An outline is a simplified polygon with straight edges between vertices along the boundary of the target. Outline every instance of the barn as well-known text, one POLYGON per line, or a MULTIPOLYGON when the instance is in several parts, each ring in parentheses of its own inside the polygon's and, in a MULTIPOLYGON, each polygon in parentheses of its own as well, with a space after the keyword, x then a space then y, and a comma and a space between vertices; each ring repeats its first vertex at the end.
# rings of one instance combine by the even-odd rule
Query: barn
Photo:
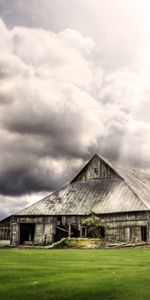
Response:
POLYGON ((95 154, 70 183, 30 206, 5 219, 0 222, 0 239, 10 238, 11 245, 16 245, 29 243, 35 245, 45 245, 54 241, 58 241, 63 237, 91 237, 91 233, 90 226, 85 225, 87 218, 95 220, 99 220, 98 234, 99 238, 112 242, 122 241, 127 242, 132 241, 136 242, 141 241, 150 241, 150 175, 142 172, 136 169, 123 167, 117 163, 95 154))

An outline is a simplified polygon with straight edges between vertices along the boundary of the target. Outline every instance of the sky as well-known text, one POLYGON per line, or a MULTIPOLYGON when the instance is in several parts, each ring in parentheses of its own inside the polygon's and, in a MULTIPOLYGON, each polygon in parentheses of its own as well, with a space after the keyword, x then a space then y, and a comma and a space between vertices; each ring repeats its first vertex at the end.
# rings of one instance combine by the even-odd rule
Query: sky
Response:
POLYGON ((138 168, 150 173, 150 37, 150 0, 25 0, 0 0, 0 219, 10 215, 38 200, 70 181, 87 161, 96 153, 125 165, 138 168))

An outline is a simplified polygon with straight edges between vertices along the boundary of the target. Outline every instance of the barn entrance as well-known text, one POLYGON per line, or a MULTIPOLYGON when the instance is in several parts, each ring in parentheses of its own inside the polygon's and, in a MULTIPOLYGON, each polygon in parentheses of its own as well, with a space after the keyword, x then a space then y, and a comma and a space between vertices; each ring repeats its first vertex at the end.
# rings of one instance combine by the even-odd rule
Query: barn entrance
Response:
POLYGON ((71 226, 71 237, 76 237, 74 238, 80 237, 80 232, 78 227, 79 226, 74 224, 72 225, 71 226))
POLYGON ((56 242, 62 239, 63 238, 70 236, 71 237, 78 237, 80 236, 80 232, 78 228, 78 225, 72 224, 71 224, 69 229, 69 225, 63 225, 65 226, 61 225, 56 227, 56 232, 54 238, 54 242, 56 242))
POLYGON ((68 226, 64 226, 60 225, 62 226, 58 226, 57 225, 56 230, 54 237, 54 242, 56 242, 62 239, 63 238, 68 237, 68 226))
POLYGON ((34 223, 21 223, 20 226, 20 244, 25 244, 27 242, 32 242, 30 243, 34 242, 35 225, 34 223))
POLYGON ((147 241, 147 227, 145 226, 141 226, 141 240, 143 241, 147 241))
POLYGON ((101 238, 105 238, 105 228, 106 227, 102 226, 100 227, 99 228, 99 237, 101 238))

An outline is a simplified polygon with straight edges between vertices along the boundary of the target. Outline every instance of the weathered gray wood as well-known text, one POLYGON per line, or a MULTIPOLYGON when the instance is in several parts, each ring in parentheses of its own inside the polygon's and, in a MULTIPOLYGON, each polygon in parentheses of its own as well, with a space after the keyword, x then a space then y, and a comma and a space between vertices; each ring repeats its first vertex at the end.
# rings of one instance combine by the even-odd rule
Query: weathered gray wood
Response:
POLYGON ((92 159, 81 171, 78 176, 76 176, 74 180, 71 182, 81 181, 85 181, 91 179, 104 179, 119 178, 119 176, 114 171, 114 170, 107 165, 104 160, 100 159, 96 154, 92 159))
POLYGON ((69 224, 68 235, 70 238, 71 236, 71 224, 69 224))
MULTIPOLYGON (((38 245, 52 242, 56 237, 57 227, 66 226, 68 235, 72 235, 71 229, 82 237, 82 219, 87 217, 98 218, 104 224, 105 230, 105 240, 112 242, 128 242, 133 241, 138 242, 144 240, 150 241, 150 176, 139 171, 122 167, 97 155, 95 155, 86 166, 82 169, 71 183, 34 204, 24 209, 6 220, 0 221, 0 239, 9 237, 9 223, 10 225, 10 232, 11 244, 19 244, 21 239, 22 228, 24 224, 28 224, 29 232, 28 241, 32 240, 34 235, 33 243, 38 245), (33 231, 32 227, 36 230, 33 231), (75 229, 78 228, 79 232, 75 229)), ((85 231, 85 236, 89 233, 85 231)))
MULTIPOLYGON (((142 241, 141 230, 142 226, 145 226, 147 230, 147 236, 146 238, 149 242, 149 230, 150 232, 149 221, 150 215, 146 212, 139 212, 133 213, 129 213, 108 215, 91 215, 91 217, 97 218, 101 220, 105 226, 105 240, 113 243, 118 242, 138 242, 142 241)), ((35 223, 35 227, 34 244, 37 245, 47 243, 47 244, 53 241, 56 231, 56 227, 67 233, 70 236, 72 236, 71 225, 75 224, 78 226, 80 233, 80 237, 82 237, 82 227, 81 222, 85 216, 63 216, 63 226, 69 227, 67 230, 58 225, 59 223, 59 219, 57 216, 53 217, 46 217, 47 224, 45 221, 45 217, 27 217, 27 224, 31 223, 35 223)), ((16 216, 12 217, 11 224, 11 243, 16 245, 20 243, 20 224, 25 222, 25 218, 16 216)), ((85 236, 87 235, 86 228, 85 230, 85 236)))
POLYGON ((57 228, 63 231, 68 233, 68 230, 65 229, 61 227, 57 226, 57 228))

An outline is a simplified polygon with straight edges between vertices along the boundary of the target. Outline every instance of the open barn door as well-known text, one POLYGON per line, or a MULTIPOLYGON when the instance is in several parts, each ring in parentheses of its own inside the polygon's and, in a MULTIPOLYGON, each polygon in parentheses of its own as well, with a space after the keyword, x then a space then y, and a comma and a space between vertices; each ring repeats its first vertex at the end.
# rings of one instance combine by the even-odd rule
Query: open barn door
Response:
POLYGON ((147 241, 147 227, 145 226, 141 226, 141 240, 143 241, 147 241))
POLYGON ((71 224, 70 226, 68 225, 61 225, 56 227, 56 232, 54 238, 54 242, 56 242, 62 239, 62 238, 69 237, 78 237, 80 236, 80 232, 78 226, 79 225, 71 224))
POLYGON ((68 226, 64 226, 60 225, 62 226, 58 226, 57 225, 56 230, 54 237, 54 242, 56 242, 62 239, 63 238, 68 237, 68 226))
POLYGON ((21 223, 20 226, 20 244, 28 244, 28 243, 32 244, 34 241, 35 228, 35 224, 31 223, 21 223))

